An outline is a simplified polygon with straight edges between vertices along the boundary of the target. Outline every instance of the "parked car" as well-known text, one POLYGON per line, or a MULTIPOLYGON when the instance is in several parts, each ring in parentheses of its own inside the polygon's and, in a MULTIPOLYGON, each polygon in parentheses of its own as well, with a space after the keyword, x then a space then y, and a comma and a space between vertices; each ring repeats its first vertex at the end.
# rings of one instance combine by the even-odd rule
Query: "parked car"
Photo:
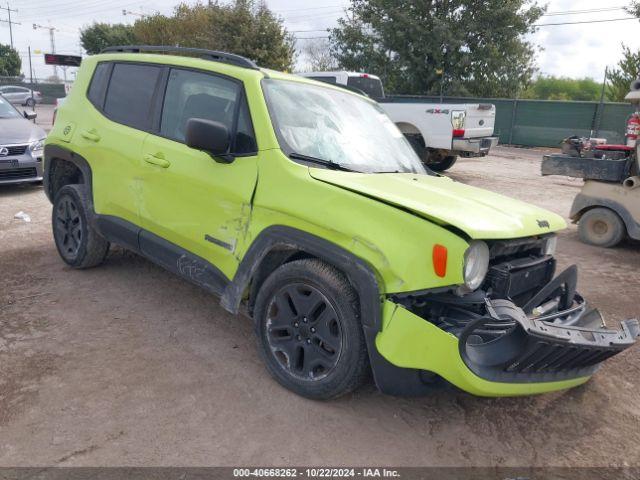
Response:
POLYGON ((30 122, 37 117, 34 112, 25 112, 21 113, 0 94, 0 184, 35 182, 42 181, 42 173, 43 147, 46 134, 43 129, 30 122))
POLYGON ((0 93, 13 104, 32 107, 36 104, 42 102, 42 96, 41 92, 29 89, 29 88, 18 86, 0 86, 0 93))
POLYGON ((342 71, 300 73, 299 75, 332 84, 340 85, 363 93, 379 102, 382 108, 406 137, 425 165, 436 171, 443 171, 452 167, 459 156, 466 157, 474 157, 485 156, 498 143, 498 138, 493 136, 496 110, 494 105, 469 103, 457 104, 432 103, 409 97, 386 97, 380 78, 372 74, 342 71))
POLYGON ((627 319, 618 330, 603 328, 602 317, 576 292, 577 268, 573 266, 554 277, 556 233, 567 225, 557 214, 495 193, 468 186, 426 170, 404 136, 376 102, 338 87, 262 68, 240 56, 209 50, 135 46, 112 48, 82 61, 74 89, 62 105, 45 147, 45 192, 53 204, 52 222, 54 242, 63 261, 76 269, 95 267, 104 261, 112 242, 133 250, 218 296, 224 309, 237 314, 242 303, 253 320, 266 367, 278 382, 300 395, 317 399, 332 398, 357 388, 372 372, 377 386, 385 393, 423 394, 442 378, 473 394, 490 396, 523 395, 568 388, 586 382, 603 361, 635 343, 639 322, 627 319))

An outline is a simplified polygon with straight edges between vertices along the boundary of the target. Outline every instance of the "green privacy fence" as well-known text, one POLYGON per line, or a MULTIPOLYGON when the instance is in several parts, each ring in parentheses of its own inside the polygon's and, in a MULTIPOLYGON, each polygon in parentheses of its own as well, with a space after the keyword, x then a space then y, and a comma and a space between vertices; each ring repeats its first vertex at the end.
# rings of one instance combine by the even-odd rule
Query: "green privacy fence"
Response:
MULTIPOLYGON (((494 133, 499 137, 500 143, 528 146, 556 147, 563 139, 572 135, 601 137, 607 139, 609 143, 623 143, 626 120, 635 109, 627 103, 611 103, 587 102, 507 99, 444 97, 443 103, 493 103, 496 107, 496 119, 494 133)), ((439 97, 429 96, 413 96, 391 95, 388 101, 413 103, 420 102, 430 102, 439 103, 439 97)))

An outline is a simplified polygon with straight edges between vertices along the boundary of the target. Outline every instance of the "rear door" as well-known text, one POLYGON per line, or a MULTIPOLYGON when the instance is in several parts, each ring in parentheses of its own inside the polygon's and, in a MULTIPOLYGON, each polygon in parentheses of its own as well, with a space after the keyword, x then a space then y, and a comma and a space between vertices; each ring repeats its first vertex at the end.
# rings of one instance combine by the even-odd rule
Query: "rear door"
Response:
MULTIPOLYGON (((156 89, 160 82, 163 66, 124 62, 100 62, 96 68, 87 95, 94 108, 88 108, 82 118, 82 122, 75 125, 74 141, 82 155, 89 159, 93 172, 93 189, 95 209, 97 213, 125 220, 130 224, 139 225, 140 221, 139 213, 141 197, 141 157, 143 143, 151 127, 156 89)), ((131 236, 120 240, 123 244, 137 248, 137 236, 132 232, 131 236)))
POLYGON ((2 93, 5 98, 12 103, 20 103, 21 99, 20 90, 18 87, 14 87, 10 86, 9 87, 5 87, 5 88, 2 93))
MULTIPOLYGON (((257 180, 257 147, 242 82, 208 72, 171 67, 166 84, 164 99, 155 132, 146 137, 141 157, 143 161, 141 217, 143 228, 170 243, 163 242, 143 232, 140 240, 142 249, 156 249, 148 253, 156 258, 161 257, 169 262, 181 262, 185 257, 176 246, 212 264, 230 278, 237 268, 236 245, 244 231, 251 211, 251 199, 257 180), (233 163, 225 163, 204 152, 190 148, 185 143, 186 124, 190 118, 201 118, 223 123, 231 134, 231 152, 236 155, 233 163)), ((202 265, 198 259, 194 259, 195 264, 202 265)))

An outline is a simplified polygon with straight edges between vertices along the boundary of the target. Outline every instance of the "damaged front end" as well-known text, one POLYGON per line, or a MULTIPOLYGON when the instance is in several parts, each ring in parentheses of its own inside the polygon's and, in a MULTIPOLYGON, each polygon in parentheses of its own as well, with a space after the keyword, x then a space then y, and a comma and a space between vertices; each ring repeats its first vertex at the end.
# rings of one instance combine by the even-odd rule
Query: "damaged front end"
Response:
POLYGON ((531 394, 571 387, 584 382, 596 371, 603 361, 633 345, 639 333, 638 321, 634 319, 622 321, 620 330, 607 329, 598 309, 591 308, 576 291, 577 267, 571 266, 555 277, 555 259, 543 251, 544 236, 510 241, 495 241, 489 244, 491 254, 488 272, 481 286, 472 292, 465 293, 458 288, 393 295, 388 299, 387 311, 390 316, 376 342, 379 352, 394 365, 422 370, 421 379, 425 379, 424 371, 431 372, 472 393, 489 396, 531 394), (405 330, 405 347, 415 350, 410 352, 389 347, 401 330, 405 330), (445 345, 435 346, 434 341, 445 345))

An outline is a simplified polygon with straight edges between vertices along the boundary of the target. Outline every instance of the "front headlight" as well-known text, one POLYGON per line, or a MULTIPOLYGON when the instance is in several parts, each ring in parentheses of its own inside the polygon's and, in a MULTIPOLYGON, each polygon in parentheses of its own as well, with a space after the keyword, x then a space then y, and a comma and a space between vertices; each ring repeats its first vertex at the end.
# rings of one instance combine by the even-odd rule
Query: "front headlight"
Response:
POLYGON ((545 255, 554 255, 556 250, 557 244, 557 237, 558 236, 554 235, 553 236, 547 237, 544 241, 542 248, 542 254, 545 255))
POLYGON ((463 276, 464 276, 465 287, 470 291, 476 290, 483 282, 487 273, 489 264, 489 249, 486 243, 482 241, 472 241, 465 253, 464 258, 463 276))
POLYGON ((44 144, 45 139, 43 138, 30 144, 30 150, 33 156, 42 156, 43 152, 44 144))

